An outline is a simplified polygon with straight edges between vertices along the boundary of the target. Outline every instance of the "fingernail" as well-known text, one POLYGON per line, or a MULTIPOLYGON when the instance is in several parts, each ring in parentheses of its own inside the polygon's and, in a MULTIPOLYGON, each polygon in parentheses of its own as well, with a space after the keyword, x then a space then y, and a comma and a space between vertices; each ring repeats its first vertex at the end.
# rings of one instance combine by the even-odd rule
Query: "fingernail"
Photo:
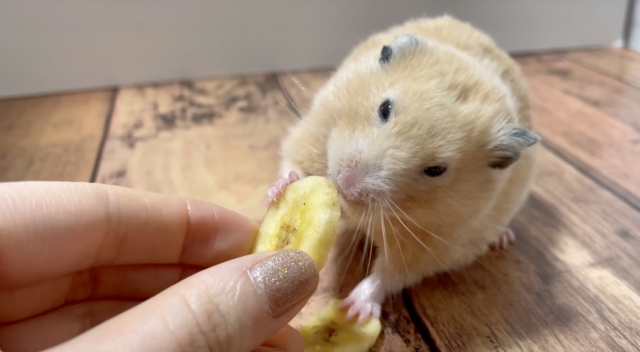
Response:
POLYGON ((319 281, 319 274, 313 261, 305 252, 298 250, 283 250, 255 264, 250 270, 250 274, 259 288, 263 289, 268 300, 272 317, 276 318, 284 314, 292 307, 308 297, 315 291, 319 281))

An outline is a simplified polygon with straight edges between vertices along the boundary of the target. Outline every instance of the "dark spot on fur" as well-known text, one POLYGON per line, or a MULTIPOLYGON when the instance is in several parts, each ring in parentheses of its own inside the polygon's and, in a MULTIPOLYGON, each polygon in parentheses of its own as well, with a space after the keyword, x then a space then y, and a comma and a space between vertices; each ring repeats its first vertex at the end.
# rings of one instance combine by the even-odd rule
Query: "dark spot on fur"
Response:
POLYGON ((471 86, 466 85, 462 85, 457 91, 456 100, 456 102, 461 103, 467 102, 470 97, 473 90, 471 86))
POLYGON ((381 64, 385 64, 389 62, 392 56, 393 52, 393 51, 390 46, 386 45, 384 45, 381 50, 380 54, 379 63, 381 64))
POLYGON ((517 154, 515 155, 500 155, 494 156, 492 160, 489 162, 488 166, 491 168, 495 169, 502 170, 506 169, 518 160, 520 156, 521 155, 517 154))

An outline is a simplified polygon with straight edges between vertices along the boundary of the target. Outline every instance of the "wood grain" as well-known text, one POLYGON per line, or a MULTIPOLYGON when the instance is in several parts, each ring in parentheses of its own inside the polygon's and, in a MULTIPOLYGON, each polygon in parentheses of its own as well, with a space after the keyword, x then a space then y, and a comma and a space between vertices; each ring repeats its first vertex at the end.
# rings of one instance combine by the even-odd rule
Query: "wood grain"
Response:
POLYGON ((527 77, 542 83, 546 86, 572 97, 610 117, 618 119, 640 133, 640 89, 628 85, 617 80, 583 67, 565 59, 564 55, 558 54, 533 55, 516 58, 518 63, 527 77))
MULTIPOLYGON (((606 113, 604 108, 585 103, 583 98, 579 98, 563 89, 562 85, 545 75, 529 71, 528 78, 531 89, 532 108, 537 129, 543 139, 543 143, 623 198, 640 209, 640 184, 637 180, 640 173, 640 133, 635 125, 639 122, 637 115, 626 115, 625 120, 613 117, 606 113)), ((615 109, 614 102, 603 102, 601 106, 608 106, 609 113, 615 109)), ((577 81, 574 90, 581 86, 577 81)))
POLYGON ((613 48, 575 52, 572 52, 565 55, 566 59, 587 68, 604 75, 638 88, 640 88, 640 54, 631 50, 624 48, 614 49, 613 48))
POLYGON ((628 269, 637 265, 640 222, 639 213, 579 173, 547 150, 541 149, 541 168, 532 198, 514 223, 517 239, 514 246, 504 252, 492 252, 468 268, 426 280, 416 288, 412 298, 415 305, 436 338, 439 348, 443 351, 458 351, 462 350, 489 351, 523 350, 532 351, 569 350, 592 351, 627 351, 640 349, 640 326, 636 323, 640 312, 639 272, 628 269))
POLYGON ((133 188, 182 196, 214 202, 258 220, 265 214, 266 191, 276 178, 279 142, 289 123, 293 121, 280 101, 284 101, 275 76, 255 76, 242 78, 180 83, 166 85, 137 87, 122 89, 117 96, 111 125, 98 175, 98 182, 122 185, 133 188))
POLYGON ((36 180, 51 181, 90 181, 102 139, 106 121, 112 101, 113 92, 106 90, 73 94, 6 100, 0 101, 0 182, 36 180))

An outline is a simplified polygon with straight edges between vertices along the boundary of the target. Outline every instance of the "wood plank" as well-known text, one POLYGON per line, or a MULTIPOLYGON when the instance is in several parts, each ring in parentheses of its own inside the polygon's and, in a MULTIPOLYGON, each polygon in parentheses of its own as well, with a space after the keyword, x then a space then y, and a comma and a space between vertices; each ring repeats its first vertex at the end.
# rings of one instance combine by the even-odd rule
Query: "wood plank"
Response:
POLYGON ((0 182, 35 180, 58 181, 90 181, 102 139, 114 92, 108 90, 81 93, 7 100, 0 101, 0 182))
POLYGON ((441 351, 473 350, 478 351, 526 350, 531 351, 570 350, 593 351, 627 351, 640 349, 640 326, 636 323, 640 313, 640 273, 636 272, 640 233, 640 213, 573 169, 547 150, 541 148, 541 171, 532 197, 514 223, 518 238, 512 248, 502 252, 492 252, 468 268, 426 280, 416 287, 411 299, 435 337, 441 351))
POLYGON ((552 54, 548 55, 533 55, 517 58, 518 63, 527 77, 544 83, 547 87, 551 87, 565 94, 578 99, 585 104, 632 127, 637 131, 640 131, 640 89, 630 86, 610 77, 592 71, 565 59, 562 54, 552 54))
POLYGON ((611 49, 589 50, 588 51, 572 52, 565 55, 566 59, 587 68, 604 75, 608 76, 635 87, 640 88, 640 54, 624 48, 613 48, 611 49))
POLYGON ((216 203, 259 220, 265 212, 263 202, 268 186, 274 181, 277 173, 278 143, 291 119, 282 103, 284 97, 276 97, 280 92, 275 76, 256 76, 237 79, 226 79, 121 89, 116 99, 112 121, 98 174, 98 182, 123 185, 134 188, 194 198, 216 203))
POLYGON ((528 77, 531 88, 532 107, 537 130, 543 138, 543 143, 609 188, 640 209, 640 183, 636 181, 640 175, 640 132, 630 125, 603 113, 599 109, 585 103, 580 99, 563 92, 559 85, 533 74, 528 77))
MULTIPOLYGON (((280 141, 296 118, 287 111, 287 98, 281 89, 277 77, 268 75, 121 89, 117 97, 111 125, 98 175, 98 182, 121 185, 134 188, 194 198, 216 203, 246 215, 259 221, 267 210, 262 201, 266 198, 266 191, 277 177, 280 141)), ((411 323, 411 319, 401 300, 396 300, 385 305, 384 331, 373 350, 380 351, 401 351, 428 350, 420 334, 411 323)), ((357 281, 357 271, 348 271, 341 291, 337 290, 336 279, 342 280, 345 267, 328 265, 321 275, 321 285, 309 303, 292 323, 295 327, 306 322, 332 298, 337 297, 357 281)))

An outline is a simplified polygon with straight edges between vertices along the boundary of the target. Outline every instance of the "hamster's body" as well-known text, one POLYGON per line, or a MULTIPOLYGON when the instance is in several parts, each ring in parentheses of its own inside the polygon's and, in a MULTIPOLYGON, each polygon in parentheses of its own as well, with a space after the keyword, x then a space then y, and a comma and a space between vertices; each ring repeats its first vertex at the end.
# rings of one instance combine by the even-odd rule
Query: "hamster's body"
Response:
POLYGON ((372 314, 379 315, 380 305, 386 297, 435 273, 456 269, 469 264, 486 252, 490 245, 503 242, 511 234, 507 226, 527 197, 535 166, 535 145, 540 139, 533 133, 527 86, 516 63, 487 36, 467 24, 448 16, 412 20, 370 37, 354 48, 314 99, 310 110, 292 129, 282 145, 281 179, 269 192, 273 201, 280 191, 296 178, 283 179, 292 171, 301 177, 312 175, 328 176, 335 183, 343 198, 342 240, 351 241, 356 233, 363 233, 372 239, 378 249, 372 272, 355 288, 344 302, 351 316, 358 314, 363 319, 372 314))

